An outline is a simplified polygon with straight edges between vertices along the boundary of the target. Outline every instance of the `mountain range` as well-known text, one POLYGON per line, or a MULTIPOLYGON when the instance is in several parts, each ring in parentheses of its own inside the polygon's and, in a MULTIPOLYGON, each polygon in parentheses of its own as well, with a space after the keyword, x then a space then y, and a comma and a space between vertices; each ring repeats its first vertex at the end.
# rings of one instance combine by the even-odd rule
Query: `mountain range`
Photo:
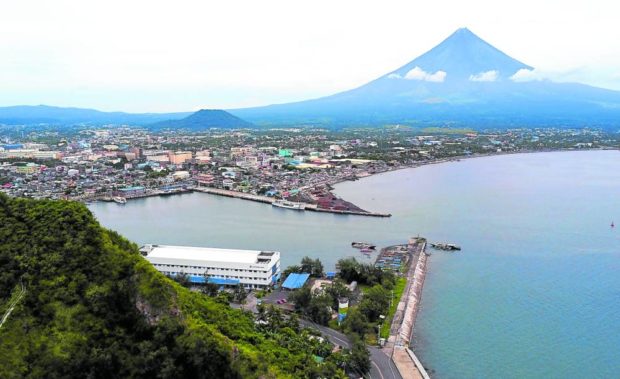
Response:
POLYGON ((55 124, 59 125, 80 124, 94 124, 98 125, 107 124, 117 124, 144 125, 172 119, 178 119, 189 116, 193 112, 163 113, 136 113, 114 112, 104 112, 92 109, 40 105, 34 106, 23 105, 19 106, 0 107, 0 124, 14 125, 31 124, 55 124))
POLYGON ((533 67, 513 58, 486 42, 465 27, 455 32, 434 48, 408 63, 362 86, 329 96, 298 102, 249 108, 227 110, 230 114, 221 111, 207 111, 161 114, 154 113, 134 114, 118 112, 102 112, 86 109, 39 106, 23 106, 0 108, 0 124, 62 123, 67 124, 130 124, 160 128, 184 128, 197 129, 215 127, 234 128, 258 126, 312 125, 338 127, 347 126, 379 126, 387 124, 398 124, 428 126, 465 126, 474 128, 543 127, 577 127, 592 126, 610 128, 618 126, 620 117, 620 92, 576 83, 560 83, 538 78, 533 67))

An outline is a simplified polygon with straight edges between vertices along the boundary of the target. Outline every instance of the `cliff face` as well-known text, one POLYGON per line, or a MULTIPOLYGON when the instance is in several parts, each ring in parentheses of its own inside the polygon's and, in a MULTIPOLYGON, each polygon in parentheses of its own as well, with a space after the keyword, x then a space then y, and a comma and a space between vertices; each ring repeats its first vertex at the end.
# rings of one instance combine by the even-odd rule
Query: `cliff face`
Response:
POLYGON ((140 255, 137 247, 114 232, 102 228, 84 205, 73 202, 12 199, 0 194, 0 313, 14 301, 21 280, 26 289, 0 330, 0 377, 84 377, 101 378, 150 377, 234 378, 247 377, 305 377, 305 370, 318 368, 311 358, 312 350, 305 346, 306 340, 293 332, 277 331, 268 335, 258 330, 251 315, 235 310, 213 298, 186 289, 159 273, 140 255), (288 347, 277 341, 286 333, 286 341, 295 341, 288 347))

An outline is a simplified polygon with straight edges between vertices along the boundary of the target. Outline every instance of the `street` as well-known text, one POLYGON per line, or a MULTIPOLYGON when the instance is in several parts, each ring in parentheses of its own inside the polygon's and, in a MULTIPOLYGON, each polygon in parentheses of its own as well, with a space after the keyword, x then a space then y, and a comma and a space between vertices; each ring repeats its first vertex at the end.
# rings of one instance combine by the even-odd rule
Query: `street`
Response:
MULTIPOLYGON (((402 379, 402 378, 396 367, 390 358, 378 348, 369 346, 368 347, 370 354, 371 365, 370 378, 375 379, 402 379)), ((350 348, 350 342, 347 336, 342 333, 328 327, 319 325, 310 321, 301 319, 300 324, 305 327, 317 329, 330 341, 335 344, 348 348, 350 348)))

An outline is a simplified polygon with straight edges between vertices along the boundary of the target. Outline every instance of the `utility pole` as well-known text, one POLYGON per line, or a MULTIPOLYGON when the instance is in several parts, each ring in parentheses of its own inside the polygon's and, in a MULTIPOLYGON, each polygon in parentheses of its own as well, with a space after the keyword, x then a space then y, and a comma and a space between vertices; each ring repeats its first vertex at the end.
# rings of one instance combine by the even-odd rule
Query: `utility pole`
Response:
POLYGON ((384 323, 385 317, 384 315, 379 315, 379 319, 381 320, 378 326, 378 330, 377 343, 380 347, 381 345, 381 328, 383 321, 384 323))

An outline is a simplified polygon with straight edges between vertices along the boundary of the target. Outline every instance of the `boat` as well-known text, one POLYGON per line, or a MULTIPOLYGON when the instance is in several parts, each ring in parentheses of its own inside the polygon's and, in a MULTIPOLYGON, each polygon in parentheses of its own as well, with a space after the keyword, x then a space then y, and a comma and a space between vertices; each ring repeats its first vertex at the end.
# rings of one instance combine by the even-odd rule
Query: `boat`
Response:
POLYGON ((126 204, 127 201, 126 198, 119 196, 115 196, 114 198, 113 196, 113 201, 119 204, 123 204, 122 205, 126 204))
POLYGON ((352 242, 351 245, 354 248, 363 249, 367 249, 374 250, 376 247, 376 245, 370 243, 360 242, 352 242))
POLYGON ((615 226, 614 222, 612 220, 611 227, 612 228, 616 227, 615 226))
POLYGON ((430 243, 430 246, 435 249, 449 251, 460 251, 461 247, 454 244, 446 243, 430 243))
POLYGON ((272 206, 288 209, 297 210, 305 210, 305 206, 306 206, 304 203, 294 202, 286 200, 277 200, 272 203, 272 206))

